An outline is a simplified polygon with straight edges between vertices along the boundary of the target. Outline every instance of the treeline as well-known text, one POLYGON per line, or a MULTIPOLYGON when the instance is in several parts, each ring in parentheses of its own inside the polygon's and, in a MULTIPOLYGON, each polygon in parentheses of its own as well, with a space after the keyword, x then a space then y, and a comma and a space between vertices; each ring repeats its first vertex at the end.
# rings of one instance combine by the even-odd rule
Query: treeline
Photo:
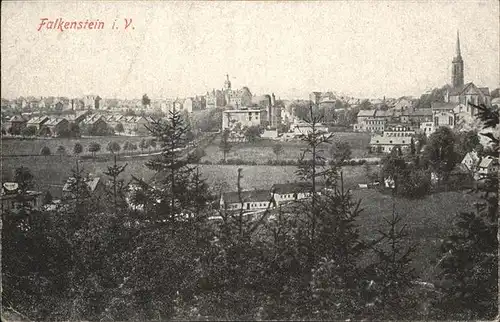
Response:
MULTIPOLYGON (((294 206, 247 216, 242 212, 214 208, 218 201, 211 193, 195 167, 190 166, 178 149, 186 144, 186 128, 178 114, 174 111, 167 122, 156 122, 151 129, 163 151, 145 165, 157 173, 152 184, 135 178, 134 190, 127 192, 120 177, 126 166, 115 163, 106 173, 109 178, 106 196, 99 198, 91 194, 85 182, 85 171, 76 167, 73 172, 69 196, 55 209, 43 211, 32 209, 23 197, 33 179, 26 174, 17 178, 20 183, 19 207, 4 215, 2 242, 3 307, 31 320, 239 320, 272 319, 344 320, 349 319, 488 319, 496 316, 497 270, 496 212, 499 203, 488 194, 477 213, 460 214, 462 219, 453 235, 444 236, 437 272, 432 281, 421 281, 411 264, 417 247, 409 238, 401 216, 395 212, 386 214, 386 224, 371 240, 359 233, 360 201, 343 189, 337 165, 319 166, 324 157, 318 147, 329 143, 330 138, 315 132, 301 136, 308 145, 301 159, 311 160, 298 166, 297 178, 308 183, 304 191, 311 197, 294 206), (331 187, 327 193, 317 194, 320 183, 331 187), (209 219, 216 212, 220 220, 209 219)), ((238 188, 243 174, 240 170, 237 178, 238 188)), ((320 120, 311 116, 311 123, 320 120)))

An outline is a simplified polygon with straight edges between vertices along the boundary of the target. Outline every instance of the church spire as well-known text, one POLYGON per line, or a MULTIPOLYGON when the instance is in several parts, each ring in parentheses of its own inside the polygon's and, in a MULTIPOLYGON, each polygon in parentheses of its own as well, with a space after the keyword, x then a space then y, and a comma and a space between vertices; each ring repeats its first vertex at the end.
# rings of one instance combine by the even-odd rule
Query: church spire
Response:
POLYGON ((453 58, 452 63, 452 87, 455 88, 462 88, 464 84, 464 64, 463 60, 461 56, 460 46, 460 42, 459 33, 457 29, 456 53, 456 56, 453 58))
POLYGON ((459 31, 457 29, 457 34, 456 49, 456 57, 460 57, 461 56, 460 45, 459 31))

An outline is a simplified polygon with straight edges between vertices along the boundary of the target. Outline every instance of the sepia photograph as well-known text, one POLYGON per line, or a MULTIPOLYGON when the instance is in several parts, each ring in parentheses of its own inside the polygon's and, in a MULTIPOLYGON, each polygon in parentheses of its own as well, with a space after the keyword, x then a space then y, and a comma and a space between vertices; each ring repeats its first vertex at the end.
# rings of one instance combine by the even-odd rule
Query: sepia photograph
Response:
POLYGON ((1 320, 8 321, 448 321, 499 320, 498 289, 498 192, 500 121, 500 2, 496 0, 394 1, 376 0, 336 1, 1 1, 1 137, 0 148, 1 222, 1 320))

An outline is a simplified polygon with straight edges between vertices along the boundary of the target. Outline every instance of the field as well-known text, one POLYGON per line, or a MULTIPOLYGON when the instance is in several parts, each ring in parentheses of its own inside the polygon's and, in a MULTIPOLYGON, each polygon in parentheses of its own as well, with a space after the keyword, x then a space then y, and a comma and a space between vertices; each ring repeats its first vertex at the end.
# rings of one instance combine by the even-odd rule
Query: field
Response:
POLYGON ((53 155, 56 154, 57 147, 61 145, 64 146, 68 154, 72 154, 75 143, 79 142, 83 147, 83 151, 82 155, 91 155, 88 151, 88 145, 92 142, 98 142, 101 146, 101 151, 96 154, 110 153, 105 149, 109 142, 118 142, 122 148, 126 141, 139 145, 140 141, 146 137, 137 137, 115 136, 112 137, 85 137, 76 139, 60 138, 39 138, 31 140, 11 139, 2 139, 1 143, 2 145, 2 156, 15 155, 40 155, 40 150, 45 146, 49 147, 53 155))
MULTIPOLYGON (((395 212, 403 218, 402 224, 406 224, 411 242, 417 243, 417 249, 414 266, 424 280, 428 279, 432 274, 437 261, 437 254, 441 239, 448 234, 453 225, 455 215, 461 211, 473 211, 476 197, 464 192, 443 192, 428 196, 424 199, 414 200, 395 198, 395 212)), ((353 194, 354 198, 362 200, 361 204, 362 212, 359 218, 361 236, 372 238, 376 236, 377 229, 386 229, 383 218, 391 216, 392 212, 393 201, 391 196, 382 194, 375 190, 354 190, 353 194)))
MULTIPOLYGON (((237 175, 239 167, 243 170, 241 185, 243 189, 269 189, 275 183, 284 183, 296 181, 296 166, 248 166, 226 165, 199 165, 200 172, 214 191, 235 191, 237 187, 237 175)), ((71 169, 76 168, 76 156, 54 156, 11 157, 2 159, 2 181, 12 180, 15 168, 22 165, 28 167, 35 177, 36 188, 42 191, 49 190, 53 196, 60 196, 60 188, 71 173, 71 169)), ((148 157, 120 158, 118 162, 122 164, 127 163, 126 172, 122 175, 126 182, 130 180, 132 174, 139 178, 150 179, 154 173, 144 165, 148 157)), ((352 186, 356 183, 365 182, 365 171, 363 166, 347 166, 343 169, 346 186, 352 186)), ((96 176, 103 176, 103 174, 112 163, 111 158, 107 161, 95 161, 87 158, 79 163, 86 171, 96 176)))
MULTIPOLYGON (((263 139, 254 143, 232 143, 233 148, 227 155, 227 159, 241 159, 248 162, 267 163, 268 160, 275 160, 276 156, 273 151, 273 147, 278 141, 263 139)), ((369 144, 370 138, 370 134, 364 133, 342 132, 334 132, 333 141, 343 141, 347 142, 351 145, 352 155, 353 159, 367 156, 367 150, 366 148, 369 144)), ((306 147, 305 143, 295 139, 294 141, 280 142, 283 147, 283 153, 279 156, 280 160, 295 160, 299 159, 302 149, 306 147)), ((201 161, 217 162, 223 158, 223 154, 219 148, 220 140, 216 140, 204 149, 207 155, 201 161)), ((325 155, 329 154, 326 146, 325 151, 325 155)))

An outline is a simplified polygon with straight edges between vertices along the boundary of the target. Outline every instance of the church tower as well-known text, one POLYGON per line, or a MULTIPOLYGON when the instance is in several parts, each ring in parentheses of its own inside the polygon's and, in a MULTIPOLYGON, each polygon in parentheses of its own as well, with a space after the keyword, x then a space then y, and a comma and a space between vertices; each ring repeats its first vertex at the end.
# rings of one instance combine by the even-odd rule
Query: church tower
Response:
POLYGON ((229 75, 227 73, 226 76, 226 81, 224 83, 224 89, 226 90, 230 90, 231 88, 231 83, 229 79, 229 75))
POLYGON ((464 83, 464 65, 463 60, 461 56, 459 34, 457 30, 456 52, 452 62, 452 80, 451 80, 453 89, 454 88, 459 88, 463 87, 464 83))

